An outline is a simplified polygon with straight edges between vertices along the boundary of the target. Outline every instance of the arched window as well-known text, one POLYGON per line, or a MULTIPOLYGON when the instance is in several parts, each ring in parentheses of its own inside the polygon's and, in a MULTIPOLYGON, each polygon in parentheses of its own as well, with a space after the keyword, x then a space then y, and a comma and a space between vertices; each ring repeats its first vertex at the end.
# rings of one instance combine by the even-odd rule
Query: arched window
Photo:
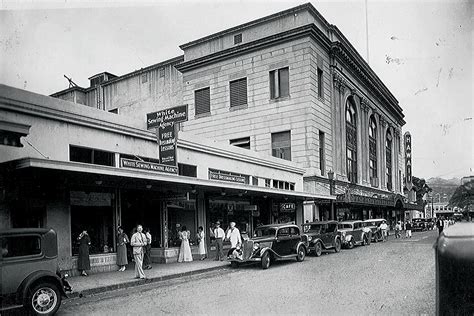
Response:
POLYGON ((372 186, 376 187, 378 186, 377 179, 378 178, 377 171, 377 127, 374 116, 372 114, 369 121, 369 164, 370 182, 372 186))
POLYGON ((393 139, 391 134, 390 131, 387 131, 386 138, 386 144, 385 148, 386 152, 386 174, 387 188, 388 190, 392 190, 392 147, 393 139))
POLYGON ((346 103, 346 163, 348 180, 353 183, 357 183, 357 120, 355 108, 351 101, 348 100, 346 103))

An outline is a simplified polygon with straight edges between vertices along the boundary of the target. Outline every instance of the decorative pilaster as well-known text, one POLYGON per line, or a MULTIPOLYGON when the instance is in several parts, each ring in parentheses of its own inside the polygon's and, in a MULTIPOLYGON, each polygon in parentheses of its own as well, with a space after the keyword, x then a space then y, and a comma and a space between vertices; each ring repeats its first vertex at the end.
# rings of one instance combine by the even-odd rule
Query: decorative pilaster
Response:
POLYGON ((387 120, 384 118, 382 114, 380 114, 379 122, 380 122, 380 129, 379 145, 380 151, 379 174, 380 187, 385 190, 387 189, 386 182, 386 153, 385 149, 386 133, 387 120))
POLYGON ((362 115, 363 121, 361 126, 362 140, 362 180, 364 185, 370 185, 369 176, 369 137, 368 132, 369 120, 368 113, 370 108, 368 104, 368 99, 361 97, 360 103, 362 111, 362 115))

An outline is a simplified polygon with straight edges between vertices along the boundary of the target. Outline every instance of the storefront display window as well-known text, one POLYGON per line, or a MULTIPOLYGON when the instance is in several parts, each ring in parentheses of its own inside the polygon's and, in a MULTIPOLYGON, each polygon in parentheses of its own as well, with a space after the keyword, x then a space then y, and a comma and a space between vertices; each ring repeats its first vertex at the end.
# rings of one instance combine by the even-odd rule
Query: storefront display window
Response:
POLYGON ((249 208, 251 202, 245 201, 227 200, 221 199, 223 200, 210 200, 209 205, 210 213, 209 211, 210 219, 210 223, 213 224, 220 220, 221 226, 224 230, 228 227, 230 222, 232 221, 236 223, 236 227, 240 230, 241 233, 249 232, 251 228, 250 225, 252 218, 252 212, 249 208))
POLYGON ((178 233, 182 230, 183 226, 186 226, 186 229, 191 232, 190 239, 190 245, 196 245, 197 224, 197 220, 196 205, 195 200, 176 200, 167 203, 168 221, 168 247, 179 247, 181 243, 178 233))

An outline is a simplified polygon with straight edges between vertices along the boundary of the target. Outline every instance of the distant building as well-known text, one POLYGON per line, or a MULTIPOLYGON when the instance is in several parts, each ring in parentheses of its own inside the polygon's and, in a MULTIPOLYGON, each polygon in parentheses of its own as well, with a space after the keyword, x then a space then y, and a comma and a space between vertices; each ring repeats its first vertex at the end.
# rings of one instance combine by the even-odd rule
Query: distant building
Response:
POLYGON ((472 176, 468 176, 462 177, 461 181, 461 185, 463 185, 472 181, 474 181, 474 176, 470 175, 472 176))

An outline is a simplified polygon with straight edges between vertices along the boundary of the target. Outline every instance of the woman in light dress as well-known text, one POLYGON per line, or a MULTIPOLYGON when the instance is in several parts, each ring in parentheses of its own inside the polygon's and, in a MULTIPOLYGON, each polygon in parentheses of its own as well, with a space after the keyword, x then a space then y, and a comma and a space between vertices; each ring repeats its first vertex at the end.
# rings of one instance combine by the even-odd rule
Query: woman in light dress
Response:
POLYGON ((181 240, 181 244, 179 252, 178 261, 179 262, 189 262, 193 261, 190 245, 189 243, 190 233, 187 229, 186 226, 183 226, 181 232, 179 232, 179 239, 181 240))
POLYGON ((201 225, 198 229, 197 237, 199 254, 201 256, 200 260, 204 260, 206 257, 205 237, 204 230, 202 226, 201 225))

